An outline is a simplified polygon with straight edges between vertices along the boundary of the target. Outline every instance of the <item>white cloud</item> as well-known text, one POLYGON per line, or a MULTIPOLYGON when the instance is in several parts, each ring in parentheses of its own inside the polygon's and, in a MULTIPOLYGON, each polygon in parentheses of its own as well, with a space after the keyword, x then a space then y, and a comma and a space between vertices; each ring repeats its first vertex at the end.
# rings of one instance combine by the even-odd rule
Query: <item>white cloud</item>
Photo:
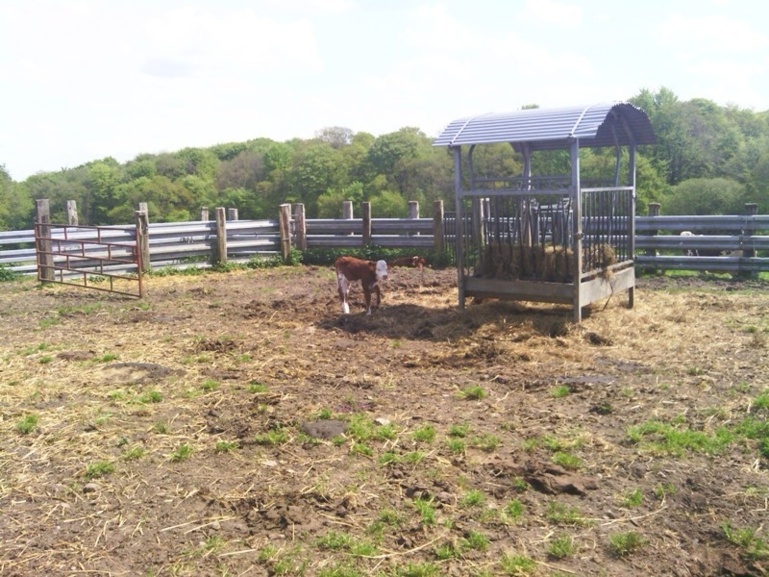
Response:
POLYGON ((583 15, 582 8, 578 5, 552 0, 527 0, 526 5, 526 14, 531 16, 545 24, 552 25, 564 28, 575 28, 581 25, 583 15))
POLYGON ((748 21, 732 19, 721 15, 693 16, 686 16, 674 13, 659 25, 656 32, 657 39, 666 47, 692 58, 715 54, 751 54, 767 49, 769 45, 769 36, 759 31, 748 21))

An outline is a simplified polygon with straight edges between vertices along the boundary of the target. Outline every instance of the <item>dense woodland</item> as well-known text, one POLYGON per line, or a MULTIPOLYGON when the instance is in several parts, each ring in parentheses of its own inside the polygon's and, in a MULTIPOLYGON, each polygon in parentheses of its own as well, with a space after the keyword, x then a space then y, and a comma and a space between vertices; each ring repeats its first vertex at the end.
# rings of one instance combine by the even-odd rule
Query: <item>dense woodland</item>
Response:
MULTIPOLYGON (((371 201, 374 216, 406 216, 409 200, 419 200, 423 215, 429 216, 433 200, 444 199, 448 211, 453 208, 453 160, 446 148, 432 146, 433 138, 410 126, 378 137, 339 126, 320 129, 313 139, 278 142, 265 138, 155 154, 142 154, 123 164, 109 157, 55 172, 37 174, 17 183, 0 163, 0 230, 31 229, 35 199, 49 198, 54 222, 65 222, 65 201, 76 200, 81 224, 114 224, 131 222, 139 202, 147 202, 152 221, 195 220, 201 207, 238 207, 240 219, 275 218, 280 203, 303 202, 309 218, 341 216, 342 200, 371 201)), ((769 213, 769 111, 757 112, 732 105, 723 107, 705 99, 682 101, 668 88, 655 92, 643 90, 629 101, 647 112, 657 137, 657 145, 641 148, 638 161, 638 214, 646 214, 649 202, 662 202, 662 214, 742 214, 746 202, 759 203, 759 213, 769 213)), ((521 160, 507 144, 478 148, 475 159, 476 169, 487 174, 520 174, 521 160)), ((583 177, 600 176, 613 169, 614 150, 586 150, 580 160, 583 177)), ((568 172, 568 156, 558 151, 535 158, 537 174, 563 174, 568 172)))

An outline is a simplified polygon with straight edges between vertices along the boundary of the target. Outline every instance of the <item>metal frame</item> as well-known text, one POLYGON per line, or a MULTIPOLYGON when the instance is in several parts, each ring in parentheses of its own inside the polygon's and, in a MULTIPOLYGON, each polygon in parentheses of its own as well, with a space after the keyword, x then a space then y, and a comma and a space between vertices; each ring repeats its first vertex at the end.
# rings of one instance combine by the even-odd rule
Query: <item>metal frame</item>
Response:
POLYGON ((118 242, 103 239, 103 233, 108 232, 113 239, 116 228, 132 233, 136 227, 88 226, 35 222, 35 240, 37 259, 37 277, 40 282, 76 286, 138 298, 144 297, 142 258, 138 238, 132 241, 118 242), (115 287, 115 281, 128 281, 130 285, 136 283, 136 291, 124 290, 115 287), (108 288, 96 286, 102 282, 102 278, 107 280, 108 288), (125 273, 126 268, 135 269, 135 273, 125 273))
POLYGON ((468 297, 532 301, 571 304, 575 321, 580 322, 584 306, 627 289, 629 306, 633 307, 635 280, 635 223, 636 173, 635 156, 637 145, 653 143, 654 137, 647 117, 642 111, 623 102, 584 108, 527 111, 457 120, 451 123, 435 142, 435 146, 446 145, 453 154, 457 224, 456 251, 460 309, 468 297), (477 145, 507 142, 523 157, 522 175, 476 175, 472 158, 477 145), (580 181, 580 148, 613 146, 617 155, 613 174, 600 185, 580 181), (565 150, 569 152, 570 174, 552 177, 532 174, 532 156, 539 151, 565 150), (569 274, 553 275, 552 265, 541 265, 548 259, 560 263, 569 274), (624 178, 621 169, 623 150, 628 152, 627 172, 624 178), (529 264, 527 260, 532 254, 539 255, 540 264, 529 264), (600 251, 611 254, 612 260, 596 257, 600 251), (510 259, 517 259, 516 270, 511 272, 510 259), (467 148, 466 161, 463 157, 463 147, 467 148), (499 256, 505 250, 505 260, 499 256))

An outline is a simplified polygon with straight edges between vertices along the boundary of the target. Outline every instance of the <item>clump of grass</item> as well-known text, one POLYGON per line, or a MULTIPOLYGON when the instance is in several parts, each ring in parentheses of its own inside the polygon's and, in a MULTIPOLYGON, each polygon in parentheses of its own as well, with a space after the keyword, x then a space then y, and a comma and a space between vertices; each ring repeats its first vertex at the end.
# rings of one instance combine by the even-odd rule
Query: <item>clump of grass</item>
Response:
POLYGON ((152 390, 154 391, 149 391, 142 394, 137 398, 137 401, 142 404, 158 403, 162 402, 163 398, 162 393, 156 390, 152 390))
POLYGON ((44 356, 40 357, 39 362, 41 364, 48 364, 50 363, 55 359, 51 356, 45 355, 47 356, 44 356))
POLYGON ((423 525, 428 526, 434 525, 436 521, 436 510, 432 499, 426 499, 418 498, 413 501, 414 506, 419 514, 423 525))
POLYGON ((133 460, 137 460, 144 456, 145 452, 144 448, 136 446, 126 450, 121 455, 124 460, 128 461, 133 460))
POLYGON ((487 550, 489 546, 489 538, 485 535, 479 532, 473 531, 469 531, 461 542, 463 549, 473 550, 482 552, 487 550))
POLYGON ((29 434, 34 431, 37 426, 38 422, 38 417, 33 414, 26 415, 16 423, 16 430, 21 434, 25 435, 29 434))
POLYGON ((610 534, 609 539, 610 550, 617 556, 626 556, 646 545, 647 541, 640 535, 633 531, 610 534))
POLYGON ((113 353, 105 353, 101 355, 94 357, 94 361, 96 362, 100 362, 104 363, 116 360, 119 358, 117 354, 113 353))
POLYGON ((217 441, 215 448, 215 453, 225 453, 233 451, 238 448, 238 441, 217 441))
POLYGON ((734 440, 735 434, 725 427, 719 427, 713 434, 652 420, 630 428, 627 434, 629 441, 654 452, 679 456, 688 451, 699 452, 709 454, 718 454, 730 443, 734 440))
POLYGON ((728 541, 733 544, 741 548, 744 555, 752 560, 769 559, 769 542, 757 536, 757 530, 752 528, 736 529, 732 528, 729 523, 723 523, 722 528, 728 541))
POLYGON ((254 437, 254 442, 259 445, 272 446, 283 444, 287 442, 289 438, 285 430, 280 427, 277 427, 264 433, 258 434, 254 437))
POLYGON ((566 385, 560 385, 551 389, 550 393, 552 397, 557 398, 563 398, 569 395, 571 391, 570 387, 566 385))
POLYGON ((465 423, 460 425, 452 425, 449 429, 448 436, 452 438, 464 438, 468 435, 470 428, 469 424, 465 423))
POLYGON ((500 562, 500 565, 505 574, 518 577, 529 577, 535 574, 537 567, 536 562, 527 556, 511 554, 504 554, 500 562))
POLYGON ((216 380, 210 379, 206 379, 201 385, 201 390, 208 392, 214 391, 220 388, 220 382, 216 380))
POLYGON ((484 388, 478 385, 467 387, 460 392, 460 397, 466 400, 480 400, 486 397, 487 393, 484 388))
POLYGON ((436 433, 435 428, 431 425, 427 424, 414 431, 412 437, 415 441, 420 442, 431 443, 434 441, 436 433))
POLYGON ((558 451, 552 457, 553 462, 568 470, 577 470, 582 469, 583 463, 581 458, 571 453, 558 451))
POLYGON ((86 467, 85 476, 88 479, 99 478, 112 473, 115 469, 114 464, 108 461, 97 461, 97 462, 90 464, 86 467))
POLYGON ((478 490, 469 490, 460 501, 460 505, 465 508, 468 508, 480 506, 485 502, 485 496, 483 492, 478 490))
POLYGON ((623 505, 628 508, 637 507, 641 505, 643 501, 643 494, 640 489, 636 489, 625 494, 622 500, 623 505))
POLYGON ((578 509, 557 501, 553 501, 548 504, 545 515, 548 520, 555 525, 564 526, 584 526, 589 524, 587 520, 579 511, 578 509))
POLYGON ((576 547, 573 538, 567 535, 562 535, 551 540, 548 544, 546 551, 549 556, 555 559, 563 559, 572 555, 576 552, 576 547))
POLYGON ((521 501, 517 499, 513 499, 505 505, 502 511, 502 516, 504 520, 513 523, 519 522, 522 518, 525 511, 525 507, 521 501))
POLYGON ((451 453, 456 454, 464 454, 466 451, 466 442, 462 439, 449 439, 447 443, 448 448, 451 453))
POLYGON ((427 562, 420 563, 409 562, 403 566, 399 566, 394 569, 393 577, 433 577, 441 574, 438 566, 427 562))
POLYGON ((487 433, 484 433, 473 438, 470 442, 471 446, 487 452, 495 451, 501 443, 500 439, 495 435, 487 433))
POLYGON ((257 381, 251 381, 248 385, 248 391, 251 393, 262 393, 267 391, 267 387, 264 383, 257 381))
POLYGON ((185 443, 179 446, 176 450, 171 456, 171 461, 176 462, 180 462, 185 460, 189 458, 192 454, 193 450, 191 446, 185 443))

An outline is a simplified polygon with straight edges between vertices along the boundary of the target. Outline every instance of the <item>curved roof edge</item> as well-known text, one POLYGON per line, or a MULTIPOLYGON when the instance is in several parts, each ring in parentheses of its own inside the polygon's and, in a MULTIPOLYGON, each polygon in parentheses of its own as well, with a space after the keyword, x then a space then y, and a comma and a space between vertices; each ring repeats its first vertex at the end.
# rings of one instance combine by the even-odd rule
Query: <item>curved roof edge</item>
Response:
POLYGON ((433 146, 455 146, 498 143, 527 144, 534 150, 569 148, 574 139, 578 137, 580 147, 599 147, 634 144, 639 145, 654 144, 656 140, 649 118, 644 111, 627 102, 611 102, 591 105, 548 109, 529 109, 506 113, 491 113, 453 120, 433 142, 433 146))

